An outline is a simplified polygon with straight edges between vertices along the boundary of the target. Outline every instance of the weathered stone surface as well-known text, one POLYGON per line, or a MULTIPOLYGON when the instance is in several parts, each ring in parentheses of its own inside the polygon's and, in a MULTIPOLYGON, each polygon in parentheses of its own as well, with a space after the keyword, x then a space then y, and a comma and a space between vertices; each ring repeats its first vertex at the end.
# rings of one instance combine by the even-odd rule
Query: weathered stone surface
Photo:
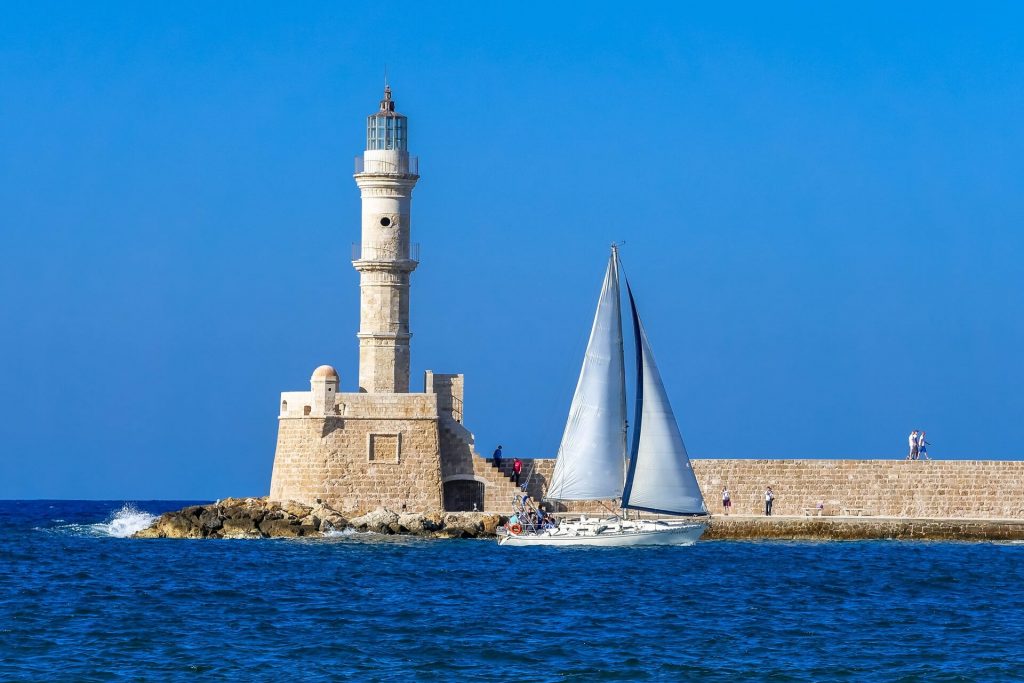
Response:
POLYGON ((240 517, 224 519, 221 531, 221 537, 226 538, 260 538, 262 535, 258 527, 258 523, 255 519, 240 517))
POLYGON ((380 507, 365 515, 348 520, 351 527, 359 531, 366 531, 385 534, 396 533, 399 528, 399 515, 383 507, 380 507))
POLYGON ((342 530, 349 526, 348 520, 340 513, 328 507, 321 504, 313 508, 311 515, 319 530, 325 533, 334 530, 342 530))
MULTIPOLYGON (((771 486, 775 495, 774 510, 775 515, 803 515, 805 510, 813 510, 820 501, 828 512, 856 515, 936 519, 1024 519, 1024 461, 992 460, 947 460, 909 461, 901 459, 694 459, 692 464, 709 510, 714 513, 722 512, 720 493, 724 485, 730 489, 733 515, 763 515, 764 489, 771 486)), ((524 470, 532 473, 528 491, 539 500, 554 468, 554 459, 524 460, 524 470)), ((488 507, 489 511, 508 512, 510 503, 499 499, 491 502, 491 490, 499 490, 499 486, 490 484, 494 467, 477 467, 475 473, 488 480, 488 507)), ((570 511, 598 514, 605 512, 599 503, 578 502, 562 506, 570 511)))
POLYGON ((498 527, 499 527, 507 522, 507 517, 496 514, 487 514, 482 517, 481 522, 481 527, 482 535, 489 536, 496 536, 498 527))
MULTIPOLYGON (((289 502, 283 505, 270 502, 263 498, 234 499, 228 498, 209 505, 192 506, 162 515, 148 528, 134 535, 139 538, 248 538, 314 536, 320 535, 321 519, 314 515, 311 507, 289 502)), ((344 518, 335 511, 323 507, 318 513, 325 517, 330 515, 344 524, 344 518)))
POLYGON ((203 538, 202 527, 197 524, 197 520, 187 509, 176 513, 167 513, 158 518, 148 529, 139 532, 135 535, 139 537, 160 538, 203 538))
MULTIPOLYGON (((269 498, 282 501, 292 500, 314 505, 319 500, 336 510, 367 512, 381 505, 396 510, 426 512, 442 510, 442 491, 436 394, 352 394, 337 394, 338 415, 322 416, 282 416, 279 421, 278 437, 269 498)), ((285 394, 282 402, 290 405, 301 398, 285 394)))
POLYGON ((228 499, 204 506, 192 506, 162 515, 150 527, 135 534, 136 538, 278 538, 319 537, 331 531, 351 528, 358 531, 386 534, 407 534, 438 538, 465 538, 494 537, 498 526, 508 520, 501 515, 482 513, 397 513, 382 507, 348 520, 340 513, 324 505, 314 508, 293 503, 283 505, 261 498, 243 499, 228 499))
POLYGON ((482 525, 479 518, 482 515, 471 513, 449 513, 444 516, 443 521, 443 528, 447 530, 453 535, 456 533, 464 537, 475 537, 482 529, 482 525))
POLYGON ((428 522, 424 514, 417 513, 404 513, 399 515, 398 524, 402 532, 417 534, 422 534, 428 530, 427 527, 428 522))
POLYGON ((920 519, 908 518, 822 517, 772 517, 714 516, 702 540, 760 540, 767 539, 790 540, 860 540, 883 539, 906 540, 961 540, 965 541, 1024 540, 1024 521, 1012 520, 920 519))
POLYGON ((223 526, 223 518, 220 511, 215 508, 205 508, 196 518, 199 526, 201 527, 203 536, 207 536, 215 532, 223 526))
POLYGON ((297 537, 302 535, 301 527, 298 519, 265 519, 259 526, 260 532, 267 537, 297 537))

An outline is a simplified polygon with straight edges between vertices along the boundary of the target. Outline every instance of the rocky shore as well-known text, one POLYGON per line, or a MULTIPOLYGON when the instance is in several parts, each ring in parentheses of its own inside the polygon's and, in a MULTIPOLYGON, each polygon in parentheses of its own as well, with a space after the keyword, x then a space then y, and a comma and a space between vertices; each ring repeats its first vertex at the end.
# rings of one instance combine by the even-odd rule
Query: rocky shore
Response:
MULTIPOLYGON (((322 537, 346 531, 412 535, 428 538, 493 538, 507 517, 493 513, 470 512, 430 513, 398 513, 382 507, 367 513, 357 512, 344 514, 325 505, 308 506, 292 502, 278 503, 262 498, 228 498, 211 504, 191 506, 161 515, 151 526, 134 534, 135 538, 271 538, 322 537)), ((990 520, 859 517, 793 517, 717 516, 713 516, 702 540, 869 540, 873 539, 991 541, 1024 540, 1024 520, 990 520)))
POLYGON ((403 534, 434 538, 462 538, 495 537, 497 528, 508 519, 498 514, 469 512, 447 513, 397 513, 382 507, 365 514, 356 513, 350 517, 325 505, 308 506, 292 502, 281 503, 269 501, 265 498, 228 498, 211 504, 191 506, 163 514, 149 527, 134 534, 134 538, 272 538, 321 537, 347 530, 385 534, 403 534))

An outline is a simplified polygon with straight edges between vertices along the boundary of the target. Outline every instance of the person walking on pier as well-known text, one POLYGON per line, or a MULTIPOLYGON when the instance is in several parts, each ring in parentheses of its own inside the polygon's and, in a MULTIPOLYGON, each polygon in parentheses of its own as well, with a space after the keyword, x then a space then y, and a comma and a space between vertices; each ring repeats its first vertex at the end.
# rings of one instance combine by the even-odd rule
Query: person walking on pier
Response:
POLYGON ((520 484, 520 477, 522 469, 522 462, 517 456, 513 462, 513 474, 515 485, 518 487, 520 484))
POLYGON ((722 494, 722 503, 724 510, 724 515, 729 515, 731 508, 731 500, 730 493, 727 487, 723 487, 722 494))
POLYGON ((931 444, 925 440, 925 431, 921 430, 918 435, 918 452, 917 459, 931 460, 930 459, 927 452, 927 446, 931 444))
POLYGON ((908 440, 909 444, 909 450, 907 460, 916 460, 918 457, 919 442, 918 441, 918 432, 915 428, 911 433, 908 440))
POLYGON ((772 509, 774 498, 775 497, 773 492, 771 486, 767 486, 765 493, 765 516, 772 516, 772 509))
POLYGON ((502 462, 502 445, 499 445, 493 453, 492 458, 495 467, 500 470, 502 462))

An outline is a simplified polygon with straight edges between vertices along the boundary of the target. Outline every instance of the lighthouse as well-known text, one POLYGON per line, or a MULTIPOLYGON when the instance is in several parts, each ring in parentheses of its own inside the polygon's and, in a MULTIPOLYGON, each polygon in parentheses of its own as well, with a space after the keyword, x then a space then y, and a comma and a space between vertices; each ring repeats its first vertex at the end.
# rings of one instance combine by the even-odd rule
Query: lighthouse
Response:
POLYGON ((409 290, 411 273, 418 265, 418 246, 410 242, 411 195, 418 178, 418 159, 408 153, 408 118, 396 111, 390 87, 386 85, 378 111, 367 117, 366 149, 356 160, 354 179, 360 190, 362 206, 360 244, 354 248, 353 265, 360 275, 359 378, 359 391, 369 393, 405 393, 409 391, 410 367, 409 290))
POLYGON ((386 86, 378 110, 366 118, 366 149, 356 158, 354 178, 361 195, 361 238, 353 247, 353 265, 360 278, 359 369, 357 391, 342 391, 342 379, 329 358, 318 358, 309 380, 309 390, 280 392, 278 432, 270 489, 271 500, 301 502, 310 506, 322 504, 354 514, 382 506, 394 511, 440 511, 503 510, 519 489, 475 452, 474 436, 464 424, 464 375, 424 370, 422 388, 410 389, 410 275, 418 265, 418 247, 411 242, 411 194, 419 178, 417 159, 408 153, 408 119, 397 112, 390 87, 386 86))

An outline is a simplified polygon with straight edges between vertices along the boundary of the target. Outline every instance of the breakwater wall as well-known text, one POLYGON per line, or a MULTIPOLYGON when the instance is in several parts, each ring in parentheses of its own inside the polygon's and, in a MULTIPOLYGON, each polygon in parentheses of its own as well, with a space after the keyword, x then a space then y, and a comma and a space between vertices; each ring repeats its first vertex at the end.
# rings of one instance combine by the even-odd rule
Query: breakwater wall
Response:
POLYGON ((927 519, 905 518, 827 517, 726 517, 718 515, 712 518, 701 541, 728 540, 944 540, 969 541, 1024 541, 1024 520, 927 519))
MULTIPOLYGON (((801 515, 823 502, 825 516, 842 514, 917 518, 1024 519, 1024 461, 945 460, 919 461, 894 460, 756 459, 694 459, 693 467, 711 513, 721 514, 721 491, 724 485, 730 489, 734 514, 747 515, 763 514, 765 487, 771 486, 775 494, 774 511, 775 515, 801 515)), ((554 469, 554 459, 537 459, 528 463, 534 472, 530 487, 535 496, 542 493, 554 469)), ((580 506, 581 511, 592 511, 586 506, 580 506)))
POLYGON ((765 487, 770 485, 775 493, 774 514, 798 515, 824 501, 827 514, 851 513, 875 516, 984 519, 989 518, 1014 519, 1024 518, 1024 461, 943 461, 782 459, 778 460, 695 460, 693 465, 711 512, 721 512, 721 489, 728 485, 733 502, 733 513, 758 514, 763 512, 765 487))

